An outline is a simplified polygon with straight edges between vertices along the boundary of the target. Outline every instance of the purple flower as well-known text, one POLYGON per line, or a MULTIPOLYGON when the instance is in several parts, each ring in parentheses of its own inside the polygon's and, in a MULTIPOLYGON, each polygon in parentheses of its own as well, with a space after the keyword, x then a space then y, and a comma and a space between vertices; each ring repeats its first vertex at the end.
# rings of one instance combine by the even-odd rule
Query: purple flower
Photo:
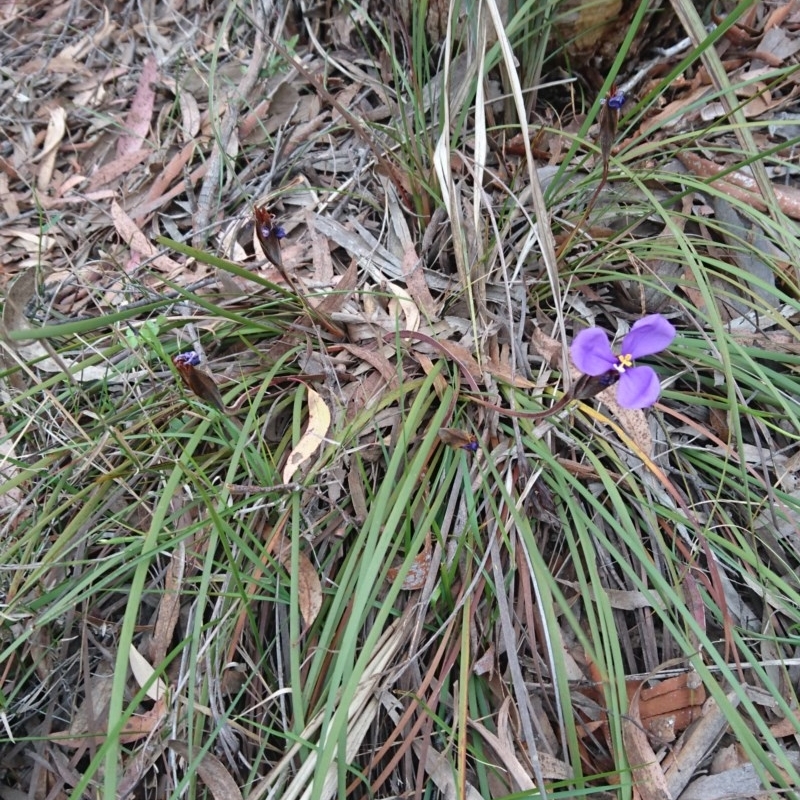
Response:
POLYGON ((186 366, 196 366, 200 364, 200 357, 196 352, 192 350, 177 355, 173 358, 173 362, 177 367, 186 366))
POLYGON ((287 234, 285 230, 282 226, 279 226, 272 228, 265 226, 261 229, 262 235, 266 238, 273 236, 278 239, 285 238, 287 234))
POLYGON ((616 372, 618 377, 617 400, 620 406, 630 409, 640 409, 653 405, 659 397, 660 387, 658 376, 652 368, 646 366, 634 367, 634 359, 654 354, 668 347, 675 337, 676 331, 673 325, 661 315, 653 314, 638 320, 633 326, 622 342, 620 355, 614 355, 606 333, 600 328, 591 328, 581 331, 575 338, 571 347, 572 360, 578 369, 590 376, 601 376, 616 372))

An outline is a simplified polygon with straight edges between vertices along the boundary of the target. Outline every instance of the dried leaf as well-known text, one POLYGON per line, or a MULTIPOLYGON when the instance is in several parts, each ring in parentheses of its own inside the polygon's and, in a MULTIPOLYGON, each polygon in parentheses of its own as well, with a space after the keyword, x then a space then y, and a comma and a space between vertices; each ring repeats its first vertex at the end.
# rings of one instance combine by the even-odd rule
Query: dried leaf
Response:
POLYGON ((672 795, 669 790, 663 770, 651 746, 641 721, 639 709, 639 693, 635 692, 631 700, 627 715, 623 718, 622 725, 623 738, 628 761, 631 767, 635 786, 643 800, 672 800, 672 795))
POLYGON ((150 154, 149 150, 141 149, 127 153, 123 156, 117 158, 105 165, 92 175, 86 187, 87 192, 95 190, 109 183, 119 177, 125 175, 137 165, 148 158, 150 154))
POLYGON ((103 735, 107 729, 108 710, 113 686, 113 673, 108 666, 102 666, 87 678, 85 696, 71 720, 68 732, 70 739, 58 739, 60 745, 73 748, 84 746, 88 743, 101 742, 105 738, 103 735), (103 670, 108 670, 107 674, 103 674, 103 670))
MULTIPOLYGON (((673 750, 669 763, 665 762, 665 778, 672 797, 678 797, 682 792, 710 751, 728 726, 728 720, 720 705, 711 697, 704 705, 702 717, 697 724, 688 729, 681 739, 680 746, 673 750)), ((741 700, 734 691, 727 694, 727 701, 735 708, 741 700)))
POLYGON ((163 661, 169 649, 180 614, 181 596, 181 591, 186 563, 186 551, 185 546, 182 541, 173 553, 166 573, 164 591, 159 601, 158 612, 149 651, 151 662, 157 664, 163 661))
POLYGON ((307 427, 303 435, 290 454, 282 474, 284 483, 289 483, 297 469, 309 459, 321 444, 329 429, 331 422, 331 417, 329 409, 320 395, 312 389, 308 387, 309 419, 307 427))
MULTIPOLYGON (((425 545, 423 551, 416 556, 403 581, 402 589, 408 591, 416 591, 422 589, 426 583, 430 572, 432 559, 431 545, 430 538, 426 537, 425 545)), ((393 567, 388 570, 387 577, 390 582, 394 582, 399 574, 400 568, 393 567)))
MULTIPOLYGON (((167 164, 156 178, 147 193, 145 200, 131 210, 130 215, 132 219, 140 222, 144 218, 153 211, 164 205, 174 197, 186 191, 186 183, 183 179, 176 182, 177 178, 183 174, 185 169, 197 150, 197 141, 191 141, 184 146, 167 164)), ((204 176, 207 168, 207 161, 193 170, 190 176, 190 183, 192 187, 204 176)))
MULTIPOLYGON (((672 740, 700 716, 706 697, 705 689, 696 673, 688 672, 664 680, 650 688, 642 688, 640 694, 640 717, 649 734, 656 737, 656 743, 672 740)), ((631 697, 634 692, 631 680, 628 684, 631 697)))
POLYGON ((118 203, 114 201, 111 208, 111 215, 115 228, 125 242, 130 246, 132 250, 151 260, 158 267, 169 273, 180 272, 183 268, 176 262, 167 256, 161 255, 155 247, 139 228, 131 217, 127 215, 118 203))
POLYGON ((563 349, 562 344, 546 334, 538 326, 533 329, 533 333, 531 339, 531 343, 536 352, 544 358, 547 363, 557 369, 561 368, 563 349))
POLYGON ((410 294, 400 287, 386 281, 385 288, 393 294, 396 299, 389 302, 389 313, 397 319, 396 306, 402 310, 406 322, 400 326, 407 330, 418 331, 420 323, 420 313, 410 294))
MULTIPOLYGON (((113 683, 113 672, 106 674, 94 674, 88 679, 87 694, 73 718, 68 731, 69 738, 57 738, 58 745, 76 749, 88 746, 99 746, 107 739, 108 721, 108 712, 113 683)), ((166 699, 162 698, 154 704, 152 708, 141 714, 134 715, 127 720, 119 735, 119 741, 123 743, 131 743, 151 736, 162 725, 167 713, 166 699)))
POLYGON ((195 765, 197 773, 210 792, 214 800, 242 800, 242 794, 236 782, 218 758, 208 751, 203 752, 198 762, 197 757, 200 753, 200 748, 196 747, 191 751, 186 743, 176 740, 169 740, 167 745, 187 762, 195 765))
POLYGON ((129 651, 129 661, 132 673, 139 686, 144 687, 149 681, 150 683, 146 691, 147 695, 153 700, 158 701, 167 694, 167 687, 164 683, 161 678, 156 678, 151 683, 154 673, 154 669, 146 659, 139 652, 134 645, 131 645, 129 651))
POLYGON ((201 116, 198 104, 193 94, 187 91, 179 91, 178 96, 181 112, 182 123, 180 129, 181 138, 185 142, 189 142, 199 133, 201 116))
POLYGON ((493 676, 495 671, 496 661, 496 656, 494 646, 491 642, 484 654, 474 661, 472 668, 473 673, 477 675, 488 675, 490 680, 493 676))
MULTIPOLYGON (((298 601, 301 614, 307 629, 311 627, 318 615, 322 605, 322 593, 321 584, 316 570, 306 554, 301 550, 298 554, 298 572, 297 576, 298 590, 298 601)), ((287 571, 291 573, 292 569, 291 548, 288 540, 283 539, 278 554, 278 559, 287 571)))
POLYGON ((691 783, 681 795, 681 800, 728 800, 732 798, 765 798, 770 797, 771 793, 765 792, 765 787, 755 768, 752 763, 746 763, 734 768, 716 774, 700 777, 691 783))
POLYGON ((509 365, 493 359, 484 360, 484 365, 489 374, 507 384, 520 389, 533 389, 537 388, 535 383, 526 379, 520 375, 513 373, 509 365))
POLYGON ((145 139, 149 132, 155 99, 155 92, 153 85, 158 81, 158 72, 156 60, 153 55, 148 55, 144 60, 137 90, 124 124, 127 134, 118 140, 116 151, 119 157, 135 152, 141 149, 145 139))
POLYGON ((653 440, 645 410, 624 408, 617 403, 616 396, 616 389, 612 387, 596 395, 609 409, 636 446, 647 458, 651 458, 654 451, 653 440))
POLYGON ((64 137, 66 130, 66 112, 63 107, 58 106, 50 110, 50 118, 42 151, 38 158, 41 162, 37 179, 37 186, 40 192, 46 191, 49 186, 53 173, 59 146, 64 137))
MULTIPOLYGON (((488 730, 483 724, 469 720, 470 724, 496 753, 511 778, 519 790, 526 791, 535 789, 535 784, 529 773, 529 768, 519 760, 514 743, 514 739, 511 733, 508 719, 510 699, 506 698, 499 712, 497 726, 497 735, 488 730)), ((537 753, 540 771, 546 779, 568 780, 572 778, 573 773, 569 765, 541 751, 537 753)))
MULTIPOLYGON (((748 204, 761 211, 766 209, 767 205, 754 178, 740 171, 728 172, 722 177, 713 179, 727 168, 686 151, 679 151, 676 155, 679 161, 691 172, 700 177, 712 178, 708 182, 729 195, 748 204)), ((785 186, 774 184, 772 188, 781 210, 794 219, 800 219, 800 190, 790 185, 785 186)))
POLYGON ((403 277, 407 285, 409 295, 428 320, 436 317, 437 304, 430 292, 426 282, 421 259, 417 254, 404 212, 400 204, 397 190, 394 184, 384 176, 381 181, 386 193, 390 221, 402 249, 401 265, 403 277))

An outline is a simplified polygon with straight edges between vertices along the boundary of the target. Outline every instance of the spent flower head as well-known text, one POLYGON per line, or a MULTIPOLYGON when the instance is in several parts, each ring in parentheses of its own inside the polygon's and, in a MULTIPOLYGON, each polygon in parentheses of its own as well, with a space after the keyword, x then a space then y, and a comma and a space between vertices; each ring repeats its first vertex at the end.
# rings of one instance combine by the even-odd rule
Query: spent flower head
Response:
POLYGON ((605 331, 599 328, 591 328, 581 331, 574 339, 570 350, 573 362, 578 369, 590 376, 608 376, 608 384, 618 381, 617 401, 623 408, 640 409, 653 405, 660 395, 660 382, 654 370, 647 366, 634 366, 634 359, 655 354, 667 348, 675 337, 676 331, 673 325, 661 315, 653 314, 638 320, 622 341, 620 354, 616 355, 612 349, 605 331))

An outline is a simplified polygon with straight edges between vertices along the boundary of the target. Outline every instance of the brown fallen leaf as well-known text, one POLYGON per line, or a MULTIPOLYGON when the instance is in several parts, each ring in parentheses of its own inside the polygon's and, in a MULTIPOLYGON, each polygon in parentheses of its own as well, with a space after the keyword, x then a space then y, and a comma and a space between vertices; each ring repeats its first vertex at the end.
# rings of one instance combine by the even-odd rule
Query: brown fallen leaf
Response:
POLYGON ((164 591, 160 599, 152 639, 150 643, 149 652, 151 663, 158 664, 164 660, 171 644, 180 613, 183 579, 186 568, 186 548, 185 543, 181 543, 172 554, 166 573, 164 591))
MULTIPOLYGON (((759 210, 766 210, 767 202, 762 196, 755 179, 739 171, 728 172, 724 176, 708 182, 714 183, 727 194, 750 205, 759 210)), ((699 177, 712 178, 729 169, 689 152, 677 152, 677 158, 690 172, 699 177)), ((792 187, 773 184, 772 188, 783 212, 794 219, 800 219, 800 191, 792 187)))
POLYGON ((50 110, 50 118, 42 151, 37 158, 40 162, 37 179, 37 187, 40 192, 45 192, 48 188, 54 172, 58 148, 66 132, 66 110, 59 105, 50 110))
POLYGON ((149 133, 155 98, 155 92, 153 85, 158 81, 158 67, 154 56, 149 55, 144 59, 137 89, 123 125, 127 135, 121 137, 117 142, 116 152, 118 157, 125 156, 141 149, 145 139, 149 133))
MULTIPOLYGON (((109 725, 108 712, 113 683, 113 671, 110 667, 102 668, 108 671, 104 673, 99 671, 88 679, 86 686, 86 695, 74 716, 64 738, 58 737, 56 741, 63 747, 75 749, 101 745, 107 738, 109 725)), ((165 722, 167 711, 167 701, 165 693, 145 713, 132 715, 125 723, 118 740, 123 743, 131 743, 151 736, 165 722)), ((132 649, 132 663, 137 664, 136 669, 143 674, 149 670, 152 675, 152 669, 136 651, 132 649)))
MULTIPOLYGON (((183 174, 186 167, 196 152, 197 144, 194 140, 184 146, 163 168, 150 187, 143 201, 131 210, 130 215, 138 224, 142 224, 147 215, 187 189, 184 179, 175 184, 176 179, 183 174)), ((204 176, 207 167, 202 164, 191 173, 189 182, 192 188, 204 176)))
POLYGON ((631 699, 627 714, 622 720, 622 730, 627 759, 632 771, 634 784, 643 800, 673 800, 662 768, 649 741, 641 721, 639 705, 639 693, 637 690, 631 699))
POLYGON ((123 240, 130 246, 132 250, 151 260, 159 268, 170 274, 176 274, 182 271, 183 267, 175 261, 167 256, 161 254, 130 216, 129 217, 118 203, 114 201, 111 208, 111 215, 115 228, 123 240))
POLYGON ((125 175, 141 162, 146 160, 152 153, 146 149, 141 149, 126 154, 113 160, 92 174, 86 186, 86 191, 93 191, 111 182, 121 176, 125 175))
MULTIPOLYGON (((410 568, 403 581, 402 589, 408 591, 413 591, 422 589, 426 582, 430 571, 432 558, 430 537, 426 537, 425 545, 423 551, 416 556, 410 568)), ((387 577, 390 583, 394 582, 400 570, 397 567, 393 567, 388 570, 387 577)))
MULTIPOLYGON (((674 748, 665 760, 663 765, 666 782, 672 797, 678 797, 683 791, 728 726, 728 720, 725 713, 715 699, 711 698, 704 704, 703 715, 697 723, 689 729, 681 738, 679 747, 674 748)), ((727 701, 733 706, 738 706, 739 698, 734 691, 727 694, 727 701)))
POLYGON ((196 746, 191 751, 186 743, 178 740, 168 740, 168 746, 187 762, 187 766, 193 766, 196 770, 197 774, 206 786, 215 800, 242 800, 242 794, 236 782, 218 758, 208 751, 202 752, 200 747, 196 746))
MULTIPOLYGON (((322 605, 322 591, 321 584, 317 571, 306 554, 301 549, 298 553, 297 569, 298 601, 300 612, 307 629, 311 627, 318 615, 322 605)), ((287 572, 293 574, 291 543, 282 532, 277 552, 277 558, 287 572)))

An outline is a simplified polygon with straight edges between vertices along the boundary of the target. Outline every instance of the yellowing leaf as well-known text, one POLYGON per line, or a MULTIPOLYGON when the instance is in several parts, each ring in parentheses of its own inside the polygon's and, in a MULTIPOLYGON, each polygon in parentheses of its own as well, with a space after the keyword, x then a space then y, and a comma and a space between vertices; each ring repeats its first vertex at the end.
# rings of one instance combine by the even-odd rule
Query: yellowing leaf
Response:
POLYGON ((309 419, 307 427, 303 435, 290 454, 283 471, 283 483, 290 483, 294 474, 313 454, 321 444, 329 429, 331 421, 330 411, 321 396, 312 389, 308 387, 309 419))

